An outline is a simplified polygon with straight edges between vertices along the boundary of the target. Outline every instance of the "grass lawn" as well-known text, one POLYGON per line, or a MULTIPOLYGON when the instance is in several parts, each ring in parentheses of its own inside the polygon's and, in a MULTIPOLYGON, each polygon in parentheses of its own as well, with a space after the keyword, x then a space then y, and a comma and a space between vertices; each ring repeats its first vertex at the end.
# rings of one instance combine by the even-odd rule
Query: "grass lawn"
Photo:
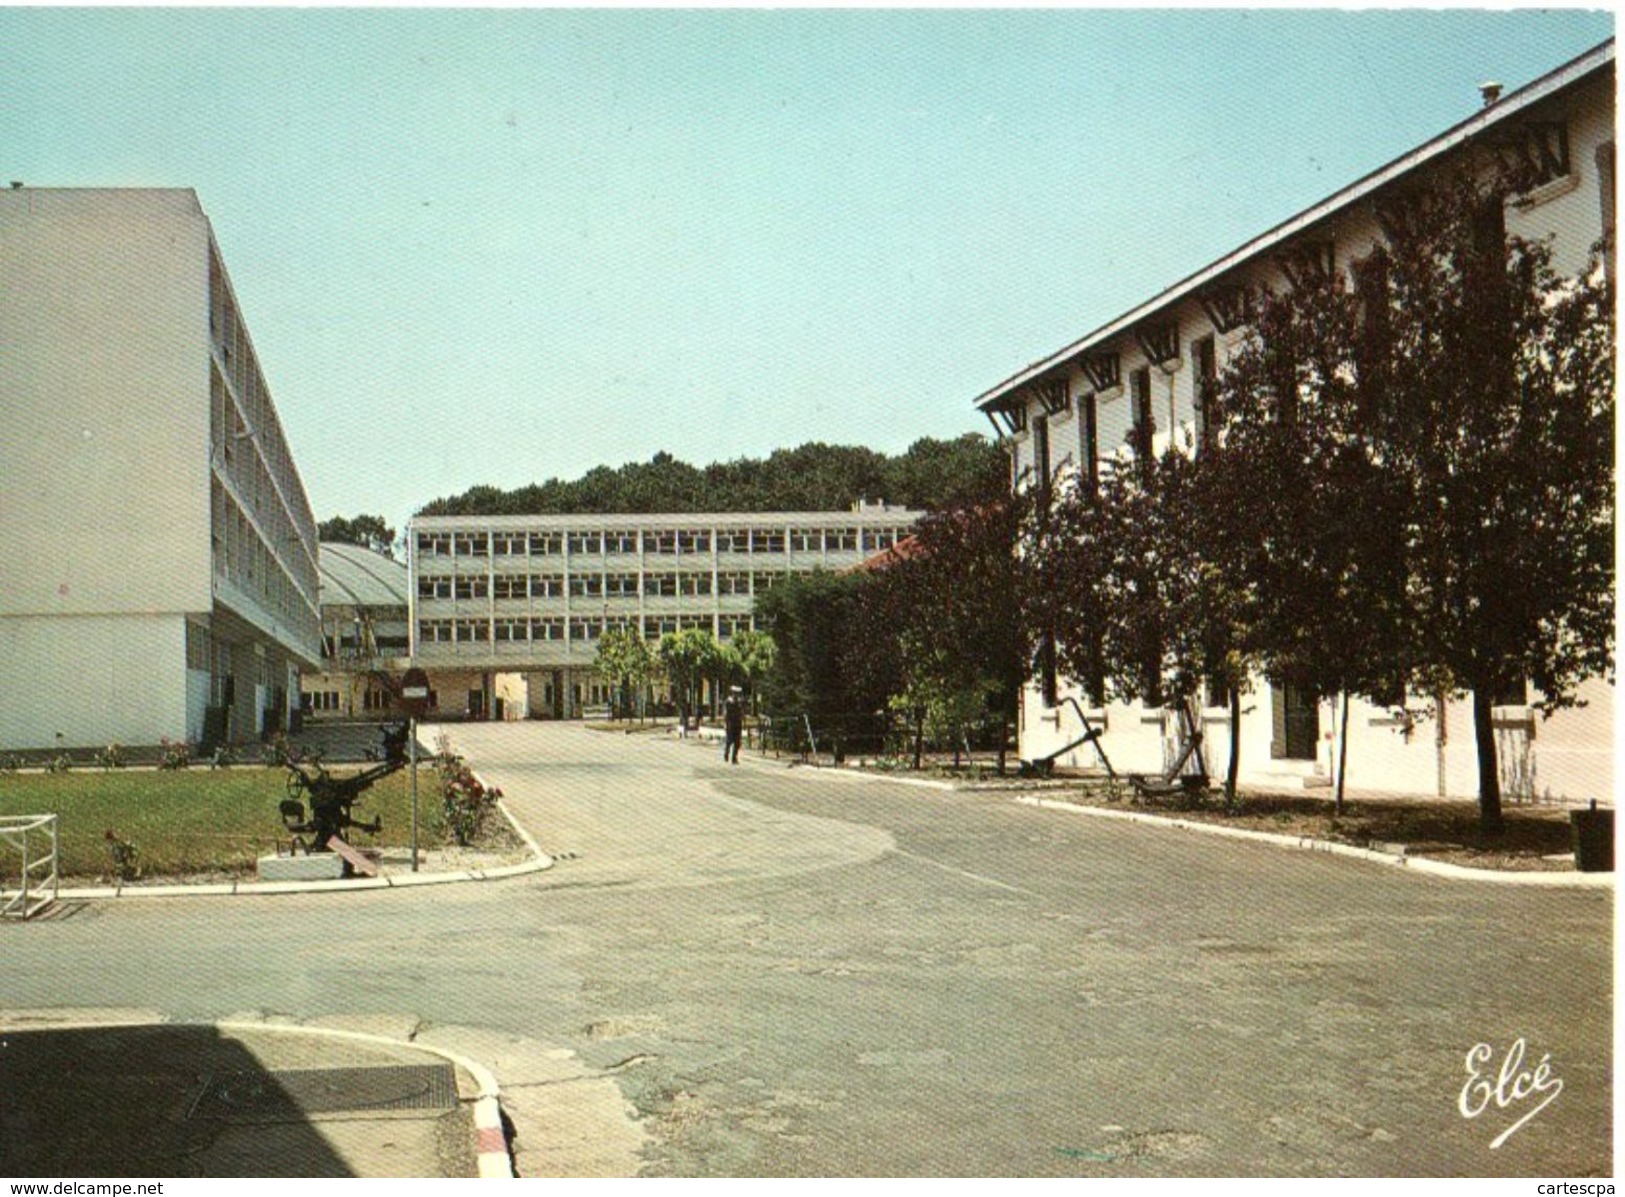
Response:
MULTIPOLYGON (((277 803, 287 795, 285 770, 248 766, 217 770, 201 768, 178 771, 84 769, 65 773, 0 773, 0 815, 59 815, 59 871, 65 878, 112 878, 114 865, 104 833, 110 829, 136 846, 142 876, 252 873, 258 857, 286 844, 277 803)), ((364 822, 381 815, 384 830, 376 837, 360 832, 345 836, 358 846, 404 846, 410 843, 411 807, 408 770, 402 770, 376 783, 352 809, 364 822)), ((438 802, 437 772, 419 765, 420 846, 435 847, 447 842, 438 802)), ((18 854, 0 845, 0 885, 14 876, 18 854)), ((356 771, 339 766, 332 770, 335 775, 356 771)))

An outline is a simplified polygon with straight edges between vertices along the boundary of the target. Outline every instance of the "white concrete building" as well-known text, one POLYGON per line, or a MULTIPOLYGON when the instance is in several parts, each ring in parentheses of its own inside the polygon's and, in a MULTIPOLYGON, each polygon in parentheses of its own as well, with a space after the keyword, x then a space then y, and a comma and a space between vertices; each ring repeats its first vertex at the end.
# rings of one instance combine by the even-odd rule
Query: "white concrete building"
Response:
POLYGON ((0 695, 0 746, 16 748, 156 743, 163 738, 251 740, 284 723, 299 694, 299 670, 319 663, 316 532, 312 514, 208 219, 191 190, 13 189, 0 192, 0 695))
MULTIPOLYGON (((1593 244, 1614 228, 1614 47, 1611 41, 1505 97, 1486 92, 1481 107, 1455 127, 1272 229, 1110 322, 1020 371, 976 399, 1012 453, 1015 475, 1089 469, 1099 460, 1201 441, 1199 392, 1245 335, 1243 297, 1260 287, 1284 288, 1290 269, 1346 270, 1380 238, 1385 205, 1470 147, 1538 169, 1540 184, 1506 205, 1508 233, 1554 238, 1554 267, 1574 275, 1586 267, 1593 244)), ((1584 707, 1543 720, 1516 694, 1496 711, 1504 798, 1611 798, 1613 791, 1613 688, 1599 679, 1581 688, 1584 707)), ((1450 702, 1441 715, 1408 731, 1387 711, 1354 702, 1349 738, 1350 786, 1425 795, 1471 796, 1477 793, 1477 769, 1470 702, 1450 702)), ((1102 745, 1119 771, 1158 772, 1165 766, 1177 733, 1170 713, 1112 701, 1092 704, 1083 688, 1063 678, 1053 690, 1041 678, 1023 694, 1020 740, 1023 759, 1045 758, 1080 736, 1079 721, 1065 700, 1082 699, 1091 722, 1106 729, 1102 745)), ((1257 678, 1241 729, 1243 781, 1324 783, 1331 777, 1338 748, 1332 700, 1257 678)), ((1213 706, 1202 713, 1209 771, 1221 773, 1229 753, 1228 710, 1213 706)), ((1056 759, 1060 766, 1088 767, 1098 759, 1085 745, 1056 759)))
POLYGON ((791 573, 848 568, 907 535, 922 513, 862 502, 849 512, 585 515, 514 517, 419 517, 410 523, 412 661, 429 672, 439 713, 456 717, 572 717, 609 700, 609 686, 594 671, 598 637, 610 626, 636 627, 650 642, 683 628, 702 627, 724 642, 753 625, 754 598, 791 573))

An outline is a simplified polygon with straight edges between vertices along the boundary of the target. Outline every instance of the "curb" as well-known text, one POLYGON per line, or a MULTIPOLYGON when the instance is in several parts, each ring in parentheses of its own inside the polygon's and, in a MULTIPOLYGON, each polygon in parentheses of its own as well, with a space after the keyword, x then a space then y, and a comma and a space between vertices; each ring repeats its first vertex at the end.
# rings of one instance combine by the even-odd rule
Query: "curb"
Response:
POLYGON ((479 1179, 513 1179, 515 1175, 500 1108, 500 1086, 494 1074, 480 1063, 444 1048, 367 1033, 292 1024, 221 1022, 212 1025, 224 1031, 304 1034, 420 1051, 441 1057, 471 1075, 479 1088, 472 1107, 476 1134, 475 1147, 479 1179))
MULTIPOLYGON (((51 1024, 51 1029, 68 1030, 119 1027, 203 1026, 227 1033, 261 1033, 311 1036, 419 1051, 442 1058, 472 1077, 478 1089, 472 1104, 478 1173, 479 1179, 514 1179, 515 1173, 500 1106, 501 1090, 495 1075, 482 1063, 441 1047, 364 1032, 301 1025, 295 1023, 169 1020, 164 1018, 119 1016, 111 1019, 91 1019, 51 1024)), ((0 1018, 0 1030, 7 1025, 0 1018)))
POLYGON ((1612 888, 1615 882, 1613 873, 1523 872, 1475 869, 1419 857, 1399 855, 1314 838, 1228 827, 1200 821, 1141 814, 1137 812, 1107 809, 1052 799, 1017 797, 1012 800, 1019 804, 1193 832, 1347 857, 1450 879, 1528 886, 1595 889, 1612 888))
MULTIPOLYGON (((1614 873, 1534 872, 1477 869, 1419 857, 1392 854, 1314 838, 1234 828, 1202 821, 1166 817, 1084 805, 1061 800, 1018 795, 1010 799, 1018 804, 1237 839, 1280 847, 1332 854, 1448 879, 1532 887, 1586 889, 1608 889, 1614 886, 1614 873)), ((941 791, 990 793, 998 791, 935 780, 895 777, 884 774, 837 770, 816 766, 799 766, 802 775, 883 782, 941 791)))
POLYGON ((125 886, 62 888, 55 893, 56 900, 109 900, 119 898, 167 898, 215 896, 264 896, 294 893, 343 892, 405 888, 456 883, 501 880, 543 871, 552 868, 555 862, 520 824, 502 801, 498 799, 497 808, 530 852, 531 859, 510 865, 429 873, 408 873, 391 876, 301 882, 297 881, 273 882, 247 881, 194 885, 125 886))

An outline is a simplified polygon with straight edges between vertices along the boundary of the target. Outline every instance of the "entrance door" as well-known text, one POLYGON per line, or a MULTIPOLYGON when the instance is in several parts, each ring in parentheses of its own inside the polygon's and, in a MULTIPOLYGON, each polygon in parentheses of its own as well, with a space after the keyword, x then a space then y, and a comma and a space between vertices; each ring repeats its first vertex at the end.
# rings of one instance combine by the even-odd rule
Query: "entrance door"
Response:
POLYGON ((1272 683, 1272 757, 1279 759, 1316 760, 1320 735, 1318 696, 1307 688, 1289 683, 1272 683))

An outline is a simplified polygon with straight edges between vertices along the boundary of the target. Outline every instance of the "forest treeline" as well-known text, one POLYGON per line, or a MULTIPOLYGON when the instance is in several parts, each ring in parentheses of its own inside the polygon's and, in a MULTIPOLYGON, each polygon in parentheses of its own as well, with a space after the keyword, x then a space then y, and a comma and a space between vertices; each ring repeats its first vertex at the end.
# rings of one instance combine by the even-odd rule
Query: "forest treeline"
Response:
POLYGON ((924 511, 954 507, 1006 475, 1009 459, 985 436, 970 432, 951 440, 920 438, 901 454, 889 455, 866 447, 813 443, 775 451, 765 459, 743 458, 697 467, 661 451, 648 461, 595 467, 576 480, 551 479, 511 490, 484 485, 426 504, 417 515, 517 515, 809 511, 849 510, 858 500, 879 501, 924 511))

